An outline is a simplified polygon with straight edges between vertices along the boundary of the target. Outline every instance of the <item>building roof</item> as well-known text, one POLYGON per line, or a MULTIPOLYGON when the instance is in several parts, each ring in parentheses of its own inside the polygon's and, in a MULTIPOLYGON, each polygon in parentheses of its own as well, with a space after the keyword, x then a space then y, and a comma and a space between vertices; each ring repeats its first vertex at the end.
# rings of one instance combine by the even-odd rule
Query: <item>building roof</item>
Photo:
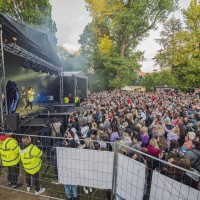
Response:
POLYGON ((141 76, 145 76, 147 74, 145 72, 139 71, 141 72, 136 73, 141 76))

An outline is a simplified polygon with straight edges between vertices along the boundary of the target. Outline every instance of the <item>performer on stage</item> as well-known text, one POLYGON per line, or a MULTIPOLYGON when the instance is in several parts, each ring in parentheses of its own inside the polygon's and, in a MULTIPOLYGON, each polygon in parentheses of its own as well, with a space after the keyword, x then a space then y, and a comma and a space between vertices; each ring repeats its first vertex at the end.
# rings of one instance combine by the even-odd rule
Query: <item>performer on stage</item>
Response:
POLYGON ((24 107, 23 105, 23 109, 25 109, 27 104, 26 91, 24 86, 22 86, 21 89, 21 99, 23 103, 24 107))
POLYGON ((28 100, 25 108, 28 108, 30 105, 31 111, 32 109, 33 103, 32 103, 34 99, 35 92, 33 88, 31 87, 29 87, 28 90, 28 100))

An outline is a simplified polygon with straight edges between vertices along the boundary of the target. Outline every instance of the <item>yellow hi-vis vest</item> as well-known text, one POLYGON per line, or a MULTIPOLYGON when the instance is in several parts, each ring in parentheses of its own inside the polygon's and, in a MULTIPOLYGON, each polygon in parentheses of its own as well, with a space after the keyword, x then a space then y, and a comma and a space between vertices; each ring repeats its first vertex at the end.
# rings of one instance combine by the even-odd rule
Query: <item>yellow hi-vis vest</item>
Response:
POLYGON ((41 157, 43 153, 38 147, 32 144, 31 144, 23 150, 20 150, 20 154, 22 163, 24 168, 26 172, 30 174, 34 174, 38 172, 40 170, 42 162, 41 157))
POLYGON ((75 97, 75 103, 78 103, 79 99, 79 97, 75 97))
POLYGON ((67 97, 64 98, 64 103, 69 103, 69 98, 67 97))
POLYGON ((18 142, 13 138, 6 138, 3 142, 2 144, 1 142, 1 147, 0 151, 2 163, 3 166, 13 166, 18 164, 20 160, 19 149, 18 142))

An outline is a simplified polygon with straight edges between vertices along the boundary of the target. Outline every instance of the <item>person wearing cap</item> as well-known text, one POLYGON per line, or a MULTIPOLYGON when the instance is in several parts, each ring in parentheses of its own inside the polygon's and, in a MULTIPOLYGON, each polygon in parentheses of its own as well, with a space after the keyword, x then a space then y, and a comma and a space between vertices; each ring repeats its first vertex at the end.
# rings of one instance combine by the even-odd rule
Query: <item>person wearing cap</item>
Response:
POLYGON ((13 188, 14 189, 18 188, 18 187, 22 184, 18 183, 19 169, 19 160, 20 162, 19 147, 18 142, 13 138, 12 137, 12 132, 10 128, 5 128, 7 129, 4 129, 3 133, 0 137, 0 152, 2 163, 3 166, 8 167, 7 179, 8 181, 8 186, 13 188))
POLYGON ((31 143, 31 137, 29 136, 23 136, 22 139, 23 146, 21 150, 20 149, 20 153, 22 164, 26 173, 27 192, 30 192, 31 188, 31 177, 33 178, 33 182, 35 187, 35 195, 38 195, 44 192, 45 190, 45 188, 41 188, 39 185, 39 172, 41 168, 42 162, 41 157, 43 153, 39 148, 31 143))

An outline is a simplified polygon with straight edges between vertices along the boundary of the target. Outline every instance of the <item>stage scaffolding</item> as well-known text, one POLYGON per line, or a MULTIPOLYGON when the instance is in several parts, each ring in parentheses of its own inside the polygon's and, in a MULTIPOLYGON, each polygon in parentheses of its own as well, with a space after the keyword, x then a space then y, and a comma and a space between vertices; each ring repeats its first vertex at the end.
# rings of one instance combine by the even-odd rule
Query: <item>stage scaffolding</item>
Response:
POLYGON ((5 70, 4 55, 4 51, 6 51, 13 54, 21 57, 30 61, 46 68, 48 70, 47 71, 51 72, 55 75, 59 76, 60 82, 59 80, 60 94, 60 101, 62 104, 63 98, 63 77, 62 72, 63 68, 59 68, 46 61, 41 58, 22 48, 17 45, 12 43, 8 44, 4 44, 3 37, 3 33, 2 26, 0 23, 0 46, 1 50, 0 51, 0 97, 1 95, 0 104, 1 124, 2 129, 4 126, 4 115, 8 115, 7 100, 6 89, 5 70))

